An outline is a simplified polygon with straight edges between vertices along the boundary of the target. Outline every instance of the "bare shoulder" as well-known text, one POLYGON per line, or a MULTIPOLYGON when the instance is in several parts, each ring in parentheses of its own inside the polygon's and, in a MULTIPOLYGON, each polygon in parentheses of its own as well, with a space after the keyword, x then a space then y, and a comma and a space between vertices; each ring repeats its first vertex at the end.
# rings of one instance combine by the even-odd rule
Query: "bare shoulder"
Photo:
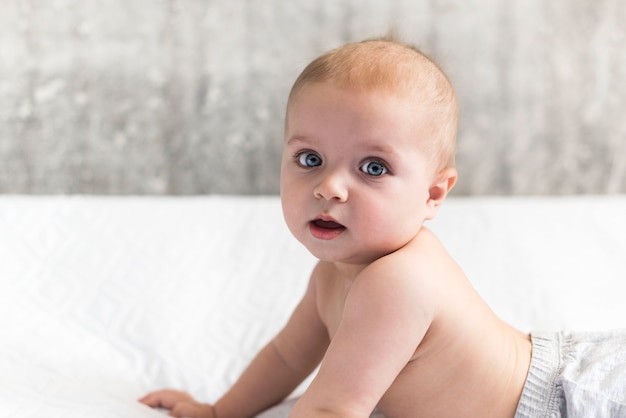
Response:
POLYGON ((447 252, 437 237, 429 229, 423 228, 416 237, 400 249, 377 260, 368 266, 362 273, 363 277, 373 282, 378 282, 382 285, 387 284, 391 281, 403 291, 412 290, 410 297, 422 297, 432 298, 432 293, 444 282, 455 278, 464 278, 464 274, 447 252))
POLYGON ((483 330, 490 329, 486 324, 499 326, 500 322, 476 291, 462 269, 450 255, 436 236, 428 228, 423 228, 415 238, 402 248, 374 262, 363 271, 362 283, 369 288, 366 294, 371 298, 378 294, 387 296, 387 302, 392 301, 400 305, 413 306, 412 319, 419 313, 422 325, 427 322, 427 328, 416 354, 432 349, 438 352, 440 344, 448 344, 451 340, 465 341, 476 337, 475 331, 479 325, 483 330))
POLYGON ((424 229, 409 243, 396 251, 378 259, 367 266, 357 277, 351 290, 352 296, 360 295, 363 302, 373 307, 377 302, 387 305, 393 304, 399 309, 406 308, 405 315, 411 314, 405 318, 414 319, 418 316, 421 320, 421 326, 427 328, 446 303, 444 288, 449 286, 453 283, 462 283, 463 273, 445 250, 437 238, 431 231, 424 229))

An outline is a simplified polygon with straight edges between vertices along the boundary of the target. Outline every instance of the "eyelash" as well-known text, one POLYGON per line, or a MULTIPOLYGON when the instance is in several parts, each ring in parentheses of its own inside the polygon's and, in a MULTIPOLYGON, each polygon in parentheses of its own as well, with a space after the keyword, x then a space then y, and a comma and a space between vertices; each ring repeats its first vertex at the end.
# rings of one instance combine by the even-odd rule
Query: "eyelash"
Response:
POLYGON ((389 173, 389 170, 387 166, 384 162, 377 160, 366 160, 359 166, 359 170, 371 177, 380 177, 389 173), (367 171, 367 169, 370 164, 375 164, 379 166, 380 166, 381 172, 378 174, 373 174, 367 171))
POLYGON ((322 158, 316 153, 312 151, 303 151, 299 152, 294 155, 294 159, 297 165, 304 168, 312 168, 318 166, 322 164, 322 158), (314 165, 307 165, 306 162, 306 158, 311 156, 315 157, 318 161, 318 163, 314 165))
MULTIPOLYGON (((374 178, 382 176, 391 173, 386 163, 377 159, 365 159, 359 166, 359 171, 369 176, 374 178), (380 166, 381 172, 378 174, 372 174, 367 171, 367 169, 370 164, 376 164, 380 166)), ((294 155, 293 159, 298 166, 309 169, 322 165, 323 161, 319 155, 313 151, 300 151, 294 155), (311 165, 307 164, 307 158, 311 157, 315 158, 316 162, 311 165)))

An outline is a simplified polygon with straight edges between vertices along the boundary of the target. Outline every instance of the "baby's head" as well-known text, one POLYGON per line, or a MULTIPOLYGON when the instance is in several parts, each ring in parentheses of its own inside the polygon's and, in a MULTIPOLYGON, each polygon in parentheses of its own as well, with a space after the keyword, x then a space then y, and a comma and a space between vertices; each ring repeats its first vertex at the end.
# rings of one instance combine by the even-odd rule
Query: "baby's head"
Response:
MULTIPOLYGON (((420 144, 432 162, 435 172, 455 166, 455 153, 458 118, 458 108, 456 96, 450 82, 439 67, 416 48, 392 39, 380 38, 345 45, 325 53, 310 63, 297 78, 291 90, 288 101, 286 123, 289 122, 289 110, 295 98, 308 86, 318 83, 329 83, 338 88, 363 92, 383 92, 399 96, 415 106, 416 118, 429 121, 425 128, 429 130, 427 143, 420 144)), ((424 132, 420 132, 419 137, 424 138, 424 132)))
POLYGON ((324 54, 306 67, 295 83, 288 101, 281 175, 281 193, 284 217, 291 232, 319 259, 357 264, 366 264, 407 244, 420 231, 423 221, 434 218, 440 205, 455 182, 454 153, 457 118, 457 103, 450 83, 435 64, 413 48, 392 40, 371 40, 344 46, 324 54))

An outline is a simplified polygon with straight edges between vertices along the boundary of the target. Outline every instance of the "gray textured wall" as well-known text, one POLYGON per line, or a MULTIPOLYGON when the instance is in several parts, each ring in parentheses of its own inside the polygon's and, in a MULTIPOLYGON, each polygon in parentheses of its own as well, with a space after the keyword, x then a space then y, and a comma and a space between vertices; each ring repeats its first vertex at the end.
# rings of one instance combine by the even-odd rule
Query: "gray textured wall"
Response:
POLYGON ((390 27, 439 61, 457 88, 462 110, 458 162, 461 178, 455 194, 529 194, 626 193, 626 3, 622 0, 321 0, 169 0, 0 0, 0 193, 189 194, 218 193, 277 193, 284 102, 291 82, 307 62, 322 51, 346 42, 386 33, 390 27))

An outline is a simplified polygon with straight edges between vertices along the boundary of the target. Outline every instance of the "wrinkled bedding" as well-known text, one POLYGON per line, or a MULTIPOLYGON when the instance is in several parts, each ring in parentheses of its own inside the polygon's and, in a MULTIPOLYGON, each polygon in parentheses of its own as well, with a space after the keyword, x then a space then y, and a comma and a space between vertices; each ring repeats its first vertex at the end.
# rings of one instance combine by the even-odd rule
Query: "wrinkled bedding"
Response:
MULTIPOLYGON (((142 406, 135 400, 149 390, 165 387, 183 388, 202 400, 213 401, 226 390, 257 350, 281 327, 303 291, 314 260, 289 234, 283 222, 278 197, 226 197, 222 196, 151 198, 125 197, 43 197, 1 196, 0 205, 0 417, 162 417, 164 413, 142 406)), ((436 219, 427 224, 440 238, 496 313, 524 331, 565 329, 594 330, 626 327, 626 304, 622 303, 626 288, 626 196, 589 196, 560 198, 449 198, 436 219)))

